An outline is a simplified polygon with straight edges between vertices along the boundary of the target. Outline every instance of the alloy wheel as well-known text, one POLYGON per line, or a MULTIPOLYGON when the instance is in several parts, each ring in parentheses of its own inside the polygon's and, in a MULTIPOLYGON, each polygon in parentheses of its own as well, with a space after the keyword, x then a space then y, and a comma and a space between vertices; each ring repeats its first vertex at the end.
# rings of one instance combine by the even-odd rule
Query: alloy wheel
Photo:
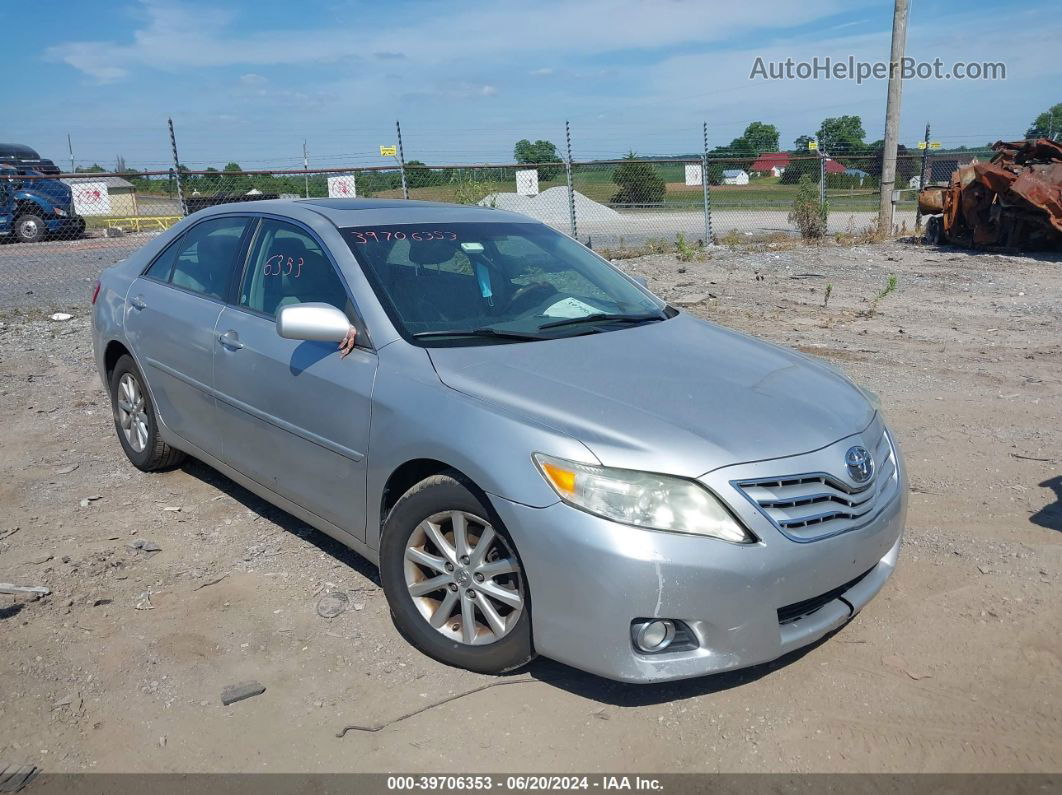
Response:
POLYGON ((137 379, 130 373, 126 373, 119 379, 117 394, 117 402, 119 425, 127 442, 135 452, 142 452, 147 446, 149 430, 144 393, 137 379))
POLYGON ((435 514, 422 521, 414 530, 407 541, 404 558, 405 583, 413 602, 423 618, 437 631, 452 640, 471 645, 489 645, 506 636, 517 624, 524 610, 524 601, 519 562, 503 536, 494 530, 489 522, 471 513, 454 510, 435 514))

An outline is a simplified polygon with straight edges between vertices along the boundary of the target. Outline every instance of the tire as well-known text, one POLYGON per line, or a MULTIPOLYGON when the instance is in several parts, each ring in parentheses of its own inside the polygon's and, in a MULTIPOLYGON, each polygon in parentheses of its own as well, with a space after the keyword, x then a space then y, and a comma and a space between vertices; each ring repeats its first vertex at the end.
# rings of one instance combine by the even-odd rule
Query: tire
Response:
POLYGON ((386 519, 380 551, 382 582, 396 628, 414 647, 435 660, 479 673, 499 674, 522 666, 534 657, 531 632, 530 596, 516 548, 496 514, 474 493, 472 485, 453 470, 421 481, 400 498, 386 519), (464 560, 457 535, 462 518, 465 530, 464 560), (470 610, 473 620, 465 623, 470 610), (487 546, 479 549, 486 538, 487 546))
POLYGON ((942 222, 940 216, 931 216, 926 220, 925 235, 925 242, 932 245, 941 245, 943 235, 942 222))
POLYGON ((47 228, 42 218, 32 213, 23 213, 16 218, 15 227, 15 231, 17 239, 24 243, 29 243, 38 242, 44 239, 47 232, 47 228))
POLYGON ((127 354, 119 358, 111 374, 110 392, 116 432, 125 453, 132 464, 139 469, 147 472, 168 469, 177 465, 186 457, 184 453, 171 447, 162 440, 158 432, 157 416, 143 378, 132 358, 127 354))

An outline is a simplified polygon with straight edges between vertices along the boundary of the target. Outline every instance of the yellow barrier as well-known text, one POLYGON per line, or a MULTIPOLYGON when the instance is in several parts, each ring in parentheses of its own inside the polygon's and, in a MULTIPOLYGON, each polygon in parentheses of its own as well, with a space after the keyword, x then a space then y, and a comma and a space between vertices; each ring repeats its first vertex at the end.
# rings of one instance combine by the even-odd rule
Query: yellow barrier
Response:
POLYGON ((130 231, 141 232, 142 228, 165 230, 180 220, 182 216, 135 216, 133 217, 107 219, 107 226, 120 228, 124 231, 130 231), (126 224, 132 229, 126 230, 126 224))

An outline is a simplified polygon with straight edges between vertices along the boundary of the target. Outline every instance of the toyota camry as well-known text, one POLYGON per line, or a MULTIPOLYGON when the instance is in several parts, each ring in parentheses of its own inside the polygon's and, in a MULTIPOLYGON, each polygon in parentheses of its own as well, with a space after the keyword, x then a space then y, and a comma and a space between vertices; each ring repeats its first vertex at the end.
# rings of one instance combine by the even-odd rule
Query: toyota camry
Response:
POLYGON ((896 565, 907 504, 904 462, 874 398, 827 364, 678 311, 579 242, 527 217, 494 209, 407 201, 308 199, 222 205, 193 214, 102 275, 93 298, 95 360, 111 397, 118 440, 132 464, 144 471, 166 470, 190 455, 377 563, 395 626, 411 644, 439 661, 484 673, 510 671, 539 654, 619 681, 646 682, 697 676, 766 662, 815 641, 848 622, 882 588, 896 565))

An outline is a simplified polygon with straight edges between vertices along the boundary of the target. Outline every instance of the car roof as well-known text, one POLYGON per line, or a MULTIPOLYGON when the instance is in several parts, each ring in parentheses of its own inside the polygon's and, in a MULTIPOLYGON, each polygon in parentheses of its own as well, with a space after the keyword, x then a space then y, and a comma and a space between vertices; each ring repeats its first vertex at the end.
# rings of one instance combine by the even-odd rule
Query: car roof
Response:
POLYGON ((541 223, 527 216, 478 205, 465 205, 413 200, 389 199, 312 198, 308 199, 275 199, 219 205, 199 211, 205 215, 220 212, 266 212, 300 218, 307 210, 323 216, 339 228, 399 224, 477 222, 514 223, 541 223))

